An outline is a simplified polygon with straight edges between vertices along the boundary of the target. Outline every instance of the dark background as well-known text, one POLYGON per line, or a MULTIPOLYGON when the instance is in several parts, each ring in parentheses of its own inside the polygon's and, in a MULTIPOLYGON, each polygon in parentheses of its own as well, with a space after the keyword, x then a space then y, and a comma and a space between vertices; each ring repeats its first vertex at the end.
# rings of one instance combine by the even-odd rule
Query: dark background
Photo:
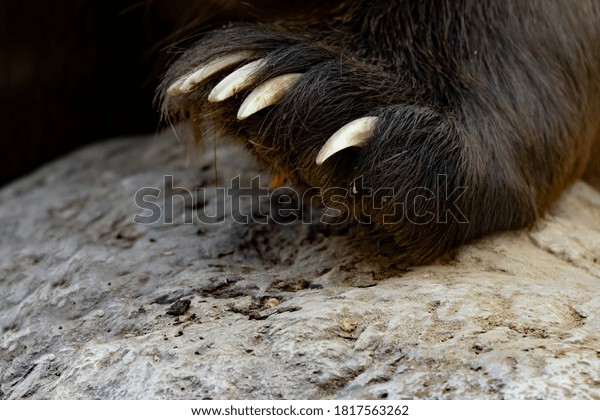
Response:
POLYGON ((145 5, 134 6, 134 2, 90 1, 25 1, 3 0, 0 4, 0 110, 2 161, 0 165, 0 185, 80 145, 112 135, 149 132, 157 128, 157 113, 152 105, 160 53, 160 42, 168 33, 164 21, 156 18, 156 7, 145 5))
POLYGON ((159 115, 153 103, 157 86, 166 66, 179 52, 199 38, 204 31, 232 20, 269 20, 299 9, 315 8, 312 0, 254 0, 250 2, 233 0, 68 0, 0 0, 0 151, 0 185, 26 173, 42 164, 84 144, 111 136, 153 132, 159 128, 159 115))

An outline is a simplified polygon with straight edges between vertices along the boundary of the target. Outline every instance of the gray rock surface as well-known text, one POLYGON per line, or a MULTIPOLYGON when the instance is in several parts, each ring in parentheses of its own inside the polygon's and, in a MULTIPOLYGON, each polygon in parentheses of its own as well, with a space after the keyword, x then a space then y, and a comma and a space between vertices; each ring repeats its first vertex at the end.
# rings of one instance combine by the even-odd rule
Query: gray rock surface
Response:
POLYGON ((175 199, 174 223, 135 224, 132 219, 140 211, 133 199, 137 190, 145 186, 164 190, 163 175, 172 174, 175 187, 204 188, 204 196, 197 191, 197 210, 215 211, 215 160, 220 181, 242 174, 246 182, 260 172, 255 163, 236 147, 222 147, 191 159, 170 133, 155 137, 115 140, 88 147, 0 190, 0 397, 7 399, 36 398, 211 398, 215 399, 310 398, 600 398, 600 194, 585 183, 576 184, 533 230, 504 233, 480 240, 429 266, 406 268, 387 237, 370 229, 297 222, 286 224, 255 222, 240 225, 227 216, 221 224, 184 223, 195 207, 175 199))

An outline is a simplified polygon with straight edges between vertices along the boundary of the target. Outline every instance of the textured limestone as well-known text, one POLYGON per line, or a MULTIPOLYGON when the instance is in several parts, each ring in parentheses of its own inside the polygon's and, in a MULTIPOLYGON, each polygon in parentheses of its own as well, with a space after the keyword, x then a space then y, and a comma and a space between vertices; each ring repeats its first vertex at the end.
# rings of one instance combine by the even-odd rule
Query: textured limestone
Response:
MULTIPOLYGON (((176 186, 207 189, 196 193, 197 209, 216 210, 215 170, 213 152, 191 159, 168 132, 157 137, 116 140, 88 147, 0 190, 0 396, 7 399, 30 398, 494 398, 600 398, 600 194, 585 183, 577 183, 532 231, 509 232, 482 239, 431 265, 406 269, 387 237, 372 230, 314 223, 264 224, 262 218, 248 224, 235 223, 227 216, 222 224, 185 224, 182 215, 190 215, 194 206, 175 200, 175 223, 133 224, 132 220, 139 210, 133 198, 139 187, 163 188, 163 174, 172 174, 176 186)), ((220 183, 242 173, 246 182, 260 172, 255 163, 236 147, 220 147, 215 155, 220 183)))

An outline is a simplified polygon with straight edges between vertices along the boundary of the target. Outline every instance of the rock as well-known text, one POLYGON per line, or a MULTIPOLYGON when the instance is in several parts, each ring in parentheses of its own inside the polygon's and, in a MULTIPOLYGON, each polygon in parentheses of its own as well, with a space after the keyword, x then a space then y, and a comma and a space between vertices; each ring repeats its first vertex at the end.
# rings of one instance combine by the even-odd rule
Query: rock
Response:
MULTIPOLYGON (((328 398, 600 398, 600 193, 583 182, 575 184, 533 230, 501 233, 470 244, 429 266, 406 267, 388 237, 367 227, 330 226, 309 220, 290 203, 282 224, 268 222, 268 216, 286 207, 263 198, 259 204, 242 202, 242 213, 256 216, 249 224, 233 221, 231 205, 221 206, 225 221, 211 224, 188 223, 195 212, 213 216, 219 209, 215 173, 224 188, 238 174, 245 186, 259 174, 260 185, 267 186, 271 178, 237 147, 225 146, 192 160, 171 135, 165 132, 158 137, 113 140, 82 149, 0 190, 0 394, 4 399, 47 398, 323 399, 328 398), (134 216, 149 216, 134 201, 138 189, 145 188, 145 201, 161 205, 167 191, 171 174, 174 188, 187 187, 196 202, 174 197, 174 211, 148 224, 133 223, 134 216)), ((170 193, 188 195, 182 189, 170 193)))

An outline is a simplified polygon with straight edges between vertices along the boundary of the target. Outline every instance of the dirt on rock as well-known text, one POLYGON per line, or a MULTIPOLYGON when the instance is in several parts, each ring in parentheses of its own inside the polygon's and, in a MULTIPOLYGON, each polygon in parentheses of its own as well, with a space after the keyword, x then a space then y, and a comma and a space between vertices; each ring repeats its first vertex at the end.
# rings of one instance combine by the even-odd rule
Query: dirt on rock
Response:
POLYGON ((575 184, 533 229, 496 234, 466 246, 428 266, 408 267, 387 235, 366 226, 320 224, 318 210, 269 197, 253 202, 242 200, 239 210, 222 198, 238 175, 241 188, 250 187, 255 176, 264 187, 272 180, 245 152, 233 146, 219 146, 215 151, 192 159, 167 131, 159 136, 113 140, 82 149, 0 190, 0 394, 4 399, 43 398, 321 399, 326 398, 600 398, 600 384, 592 372, 600 372, 600 193, 583 182, 575 184), (161 218, 136 224, 134 217, 149 217, 148 208, 161 209, 161 218), (236 216, 251 216, 247 222, 232 217, 236 216))

